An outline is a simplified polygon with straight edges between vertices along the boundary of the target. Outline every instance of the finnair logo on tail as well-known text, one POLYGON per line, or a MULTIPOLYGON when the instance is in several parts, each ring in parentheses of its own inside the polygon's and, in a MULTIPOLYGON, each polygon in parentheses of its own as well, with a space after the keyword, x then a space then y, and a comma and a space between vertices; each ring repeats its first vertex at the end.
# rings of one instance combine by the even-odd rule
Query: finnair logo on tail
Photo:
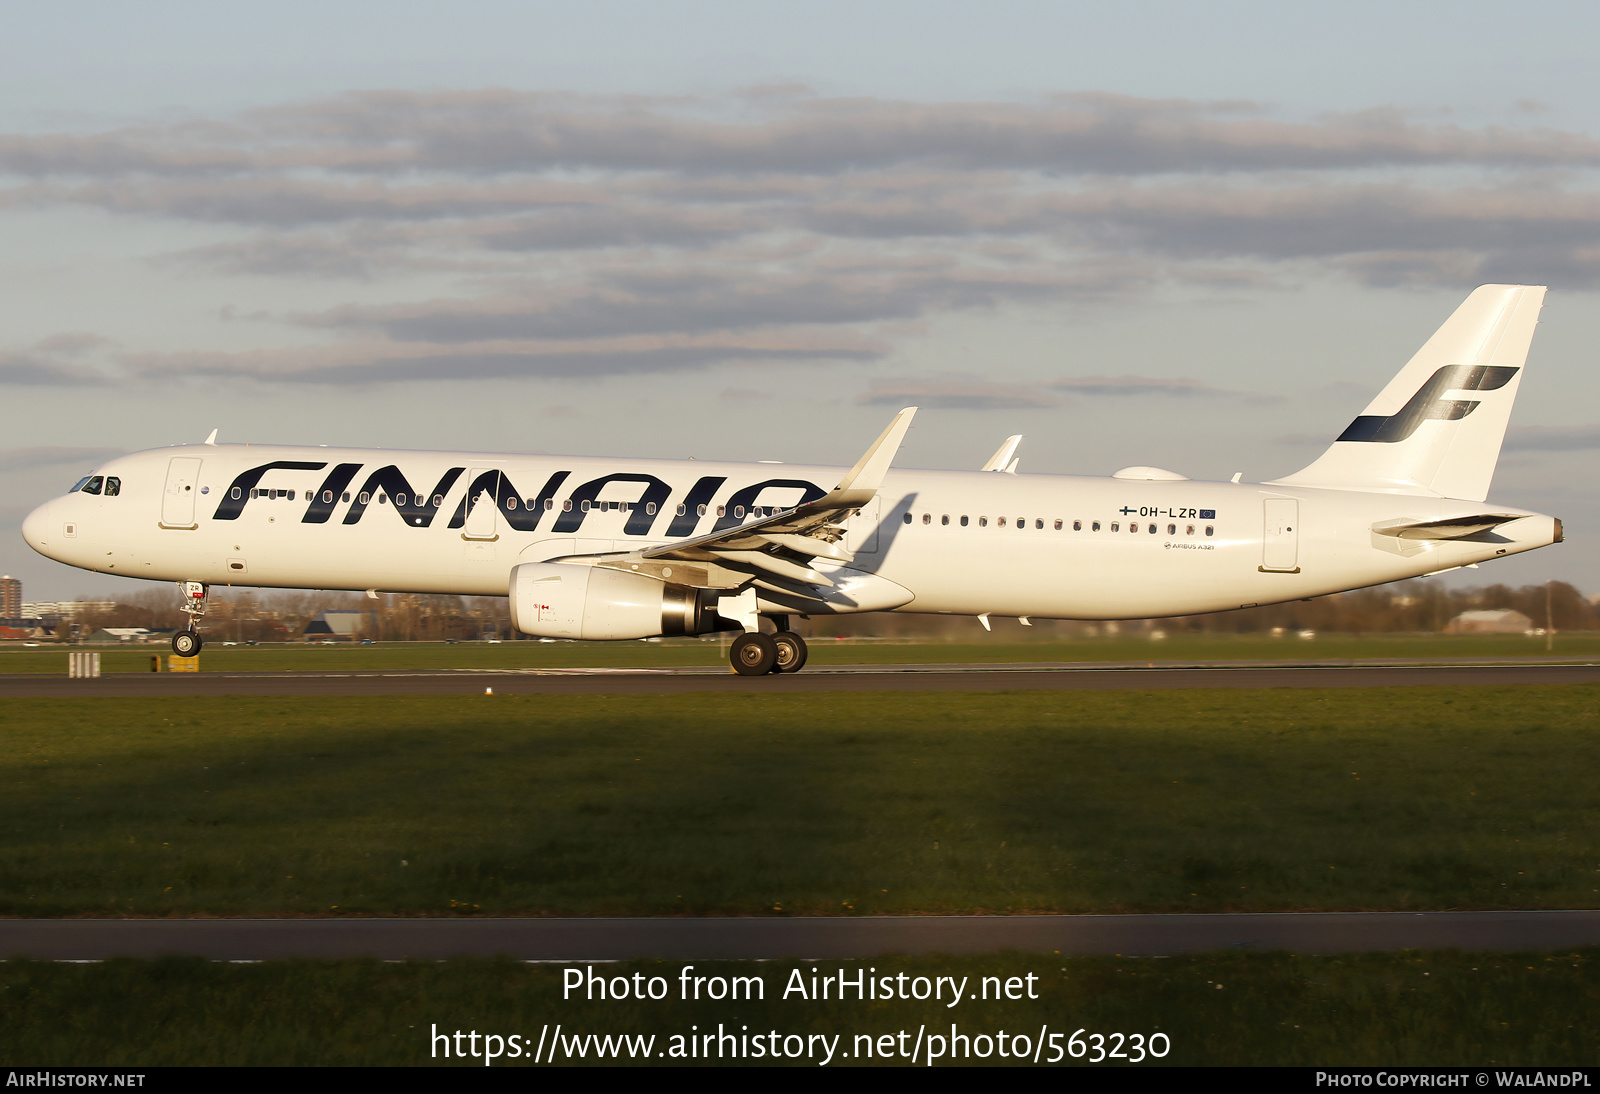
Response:
POLYGON ((1440 368, 1396 414, 1388 416, 1359 415, 1337 440, 1393 443, 1408 439, 1424 420, 1454 421, 1463 419, 1479 406, 1479 400, 1443 398, 1446 391, 1491 391, 1504 387, 1520 369, 1516 367, 1452 365, 1440 368))

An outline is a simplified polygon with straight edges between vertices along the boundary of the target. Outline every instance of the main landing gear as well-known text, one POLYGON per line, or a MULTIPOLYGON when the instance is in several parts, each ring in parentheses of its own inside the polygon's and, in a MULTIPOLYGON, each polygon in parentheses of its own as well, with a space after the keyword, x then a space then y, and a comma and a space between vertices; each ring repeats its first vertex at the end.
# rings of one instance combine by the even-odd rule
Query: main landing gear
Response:
POLYGON ((742 633, 733 640, 730 649, 730 660, 735 671, 740 675, 759 676, 771 673, 791 673, 799 671, 808 659, 808 647, 800 635, 788 630, 788 618, 781 615, 773 620, 781 628, 773 635, 753 631, 742 633))
POLYGON ((207 613, 208 586, 202 582, 186 581, 178 583, 184 600, 180 610, 189 616, 188 628, 176 632, 171 641, 173 652, 182 657, 195 657, 201 652, 203 641, 197 630, 197 621, 207 613))

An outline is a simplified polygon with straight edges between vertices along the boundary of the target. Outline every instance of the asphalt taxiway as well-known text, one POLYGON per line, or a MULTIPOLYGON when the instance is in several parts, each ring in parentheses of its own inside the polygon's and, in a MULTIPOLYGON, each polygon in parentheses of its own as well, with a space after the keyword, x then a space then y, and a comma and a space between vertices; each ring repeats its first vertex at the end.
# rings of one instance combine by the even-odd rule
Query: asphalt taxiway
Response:
POLYGON ((517 960, 567 962, 641 958, 688 959, 871 958, 889 954, 952 954, 1015 951, 1077 954, 1156 955, 1242 949, 1317 954, 1452 948, 1472 950, 1528 951, 1600 946, 1600 910, 1404 912, 763 918, 157 919, 0 920, 0 956, 74 961, 180 954, 235 961, 311 958, 441 959, 457 956, 507 956, 517 960))
POLYGON ((62 675, 0 674, 0 698, 394 695, 547 694, 807 693, 811 692, 1081 690, 1204 688, 1287 688, 1573 684, 1600 681, 1600 662, 1544 663, 1456 661, 1430 664, 1312 663, 941 664, 817 666, 792 674, 746 677, 719 668, 442 670, 147 673, 114 673, 91 679, 73 679, 62 675))

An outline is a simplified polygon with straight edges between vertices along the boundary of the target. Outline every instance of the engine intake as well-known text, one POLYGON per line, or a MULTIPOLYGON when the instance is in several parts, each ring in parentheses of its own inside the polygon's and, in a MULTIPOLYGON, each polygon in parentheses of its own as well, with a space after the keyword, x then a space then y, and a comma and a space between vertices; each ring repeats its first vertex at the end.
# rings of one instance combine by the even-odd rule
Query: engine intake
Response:
POLYGON ((524 563, 511 570, 509 596, 512 624, 522 633, 544 637, 592 640, 623 640, 662 636, 696 635, 721 629, 714 592, 662 581, 640 574, 607 568, 557 563, 524 563))

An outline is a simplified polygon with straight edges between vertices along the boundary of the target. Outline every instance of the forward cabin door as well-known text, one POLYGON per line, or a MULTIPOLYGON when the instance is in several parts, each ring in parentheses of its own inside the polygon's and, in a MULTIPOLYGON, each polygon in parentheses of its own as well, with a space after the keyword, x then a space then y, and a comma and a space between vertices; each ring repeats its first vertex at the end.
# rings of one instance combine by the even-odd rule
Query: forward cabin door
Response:
POLYGON ((197 527, 195 516, 199 475, 202 462, 200 458, 176 457, 170 460, 163 494, 160 524, 166 528, 193 529, 197 527))
POLYGON ((469 472, 469 487, 477 490, 476 495, 468 499, 468 509, 463 536, 470 540, 493 540, 497 537, 499 472, 491 469, 475 468, 469 472), (483 479, 480 485, 480 475, 483 479))
POLYGON ((1298 559, 1298 499, 1266 499, 1264 503, 1265 525, 1264 534, 1263 560, 1259 570, 1266 572, 1299 572, 1298 559))

